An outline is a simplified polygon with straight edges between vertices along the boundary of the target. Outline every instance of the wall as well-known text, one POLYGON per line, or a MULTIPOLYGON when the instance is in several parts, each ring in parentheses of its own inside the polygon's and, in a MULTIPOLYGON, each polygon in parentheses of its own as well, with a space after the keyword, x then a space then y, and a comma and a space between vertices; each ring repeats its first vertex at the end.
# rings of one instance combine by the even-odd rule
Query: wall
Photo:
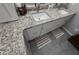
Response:
POLYGON ((11 21, 13 21, 18 19, 18 15, 17 15, 15 7, 13 3, 0 3, 0 23, 11 21))
POLYGON ((79 32, 79 4, 77 3, 73 3, 75 4, 70 4, 69 7, 69 9, 74 11, 78 14, 74 16, 76 17, 74 17, 64 26, 67 31, 68 29, 68 33, 69 32, 73 35, 78 34, 79 32))

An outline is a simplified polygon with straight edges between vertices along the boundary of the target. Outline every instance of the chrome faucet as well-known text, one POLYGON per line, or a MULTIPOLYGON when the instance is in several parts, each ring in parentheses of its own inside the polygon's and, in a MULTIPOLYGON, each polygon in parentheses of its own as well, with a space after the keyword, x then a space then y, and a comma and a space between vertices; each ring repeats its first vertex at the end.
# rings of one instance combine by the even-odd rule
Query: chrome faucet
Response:
POLYGON ((40 8, 40 4, 38 4, 37 8, 37 12, 39 12, 40 8))
POLYGON ((37 8, 37 12, 39 12, 40 8, 40 3, 35 3, 35 7, 37 8))

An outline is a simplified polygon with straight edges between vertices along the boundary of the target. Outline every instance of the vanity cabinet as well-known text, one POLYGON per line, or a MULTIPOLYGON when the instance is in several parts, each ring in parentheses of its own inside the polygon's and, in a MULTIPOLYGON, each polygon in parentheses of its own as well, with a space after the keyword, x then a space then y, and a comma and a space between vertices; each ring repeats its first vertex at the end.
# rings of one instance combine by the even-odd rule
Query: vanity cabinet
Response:
POLYGON ((33 27, 26 30, 29 38, 27 39, 30 40, 31 40, 39 36, 40 36, 42 26, 35 26, 37 27, 33 27))
POLYGON ((63 20, 59 20, 59 19, 55 21, 48 22, 44 24, 39 25, 28 29, 26 29, 27 36, 28 36, 27 40, 33 40, 35 38, 45 34, 61 26, 66 22, 63 20))
POLYGON ((69 19, 73 16, 72 15, 68 15, 70 16, 61 17, 58 19, 50 21, 51 22, 44 23, 40 25, 38 25, 28 29, 26 29, 28 39, 27 37, 27 40, 33 40, 35 38, 45 34, 53 30, 55 30, 55 29, 60 27, 66 23, 68 19, 69 19))

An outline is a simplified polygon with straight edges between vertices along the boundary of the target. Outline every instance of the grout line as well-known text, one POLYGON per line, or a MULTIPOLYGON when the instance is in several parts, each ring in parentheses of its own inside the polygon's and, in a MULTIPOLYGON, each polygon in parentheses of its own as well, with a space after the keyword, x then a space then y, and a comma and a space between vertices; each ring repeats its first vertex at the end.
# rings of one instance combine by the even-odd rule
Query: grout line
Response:
POLYGON ((63 35, 65 33, 62 33, 62 34, 56 37, 56 39, 57 39, 63 35))
POLYGON ((40 40, 37 44, 39 44, 46 40, 48 37, 43 38, 45 39, 40 40))
POLYGON ((60 33, 56 35, 56 37, 61 35, 65 33, 60 33))
POLYGON ((35 40, 37 41, 34 42, 38 42, 43 40, 48 37, 47 35, 41 38, 35 40))
POLYGON ((50 39, 49 41, 43 44, 42 46, 41 46, 37 48, 39 49, 43 47, 52 41, 50 39))
POLYGON ((45 37, 46 40, 41 43, 37 45, 38 47, 44 44, 46 42, 50 40, 46 38, 45 37))

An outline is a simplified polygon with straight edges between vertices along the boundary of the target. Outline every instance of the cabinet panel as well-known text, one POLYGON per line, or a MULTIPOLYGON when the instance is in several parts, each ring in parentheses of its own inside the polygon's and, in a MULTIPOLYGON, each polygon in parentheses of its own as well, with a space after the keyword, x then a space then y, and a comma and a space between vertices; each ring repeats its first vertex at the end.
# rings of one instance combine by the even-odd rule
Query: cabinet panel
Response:
POLYGON ((60 27, 66 23, 66 21, 64 20, 60 20, 56 22, 55 29, 59 27, 60 27))
POLYGON ((64 20, 58 20, 54 21, 44 24, 43 27, 41 34, 42 35, 51 31, 63 25, 65 22, 64 20))
POLYGON ((43 24, 43 28, 41 34, 42 35, 54 29, 54 26, 57 24, 54 22, 48 22, 50 23, 43 24))
POLYGON ((31 40, 39 36, 40 36, 40 34, 42 26, 38 26, 36 27, 35 27, 28 29, 27 30, 29 38, 28 40, 31 40))

